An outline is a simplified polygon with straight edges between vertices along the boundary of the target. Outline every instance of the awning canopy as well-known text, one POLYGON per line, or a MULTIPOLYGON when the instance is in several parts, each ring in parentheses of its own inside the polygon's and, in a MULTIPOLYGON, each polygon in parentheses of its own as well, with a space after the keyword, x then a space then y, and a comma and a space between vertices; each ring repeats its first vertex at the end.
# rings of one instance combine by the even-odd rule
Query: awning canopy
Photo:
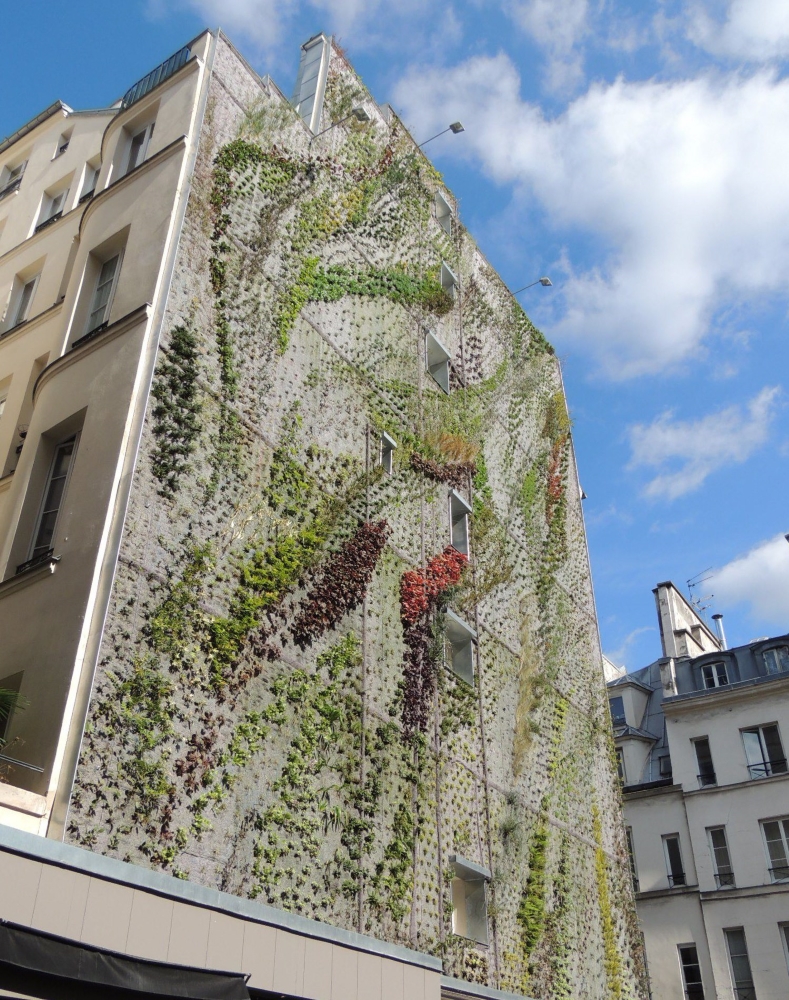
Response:
POLYGON ((249 1000, 245 974, 210 971, 134 958, 0 920, 0 987, 45 1000, 149 1000, 153 998, 188 998, 192 1000, 249 1000))

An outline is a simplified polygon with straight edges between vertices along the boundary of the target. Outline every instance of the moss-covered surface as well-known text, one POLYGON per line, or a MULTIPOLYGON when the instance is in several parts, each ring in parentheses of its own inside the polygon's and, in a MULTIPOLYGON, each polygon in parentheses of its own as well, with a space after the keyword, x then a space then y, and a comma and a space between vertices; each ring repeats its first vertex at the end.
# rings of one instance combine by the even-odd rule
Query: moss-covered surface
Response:
MULTIPOLYGON (((459 224, 449 237, 433 217, 439 178, 392 117, 332 130, 309 148, 301 125, 274 94, 249 77, 258 94, 243 114, 215 80, 176 272, 69 819, 68 838, 77 844, 442 956, 446 973, 533 996, 615 1000, 643 997, 643 974, 621 824, 569 422, 556 358, 459 224), (453 935, 448 857, 455 852, 491 870, 488 949, 453 935), (475 684, 469 686, 445 665, 443 619, 447 604, 478 632, 475 684), (453 487, 471 503, 471 560, 440 576, 449 543, 448 494, 453 487), (425 368, 425 329, 432 329, 452 354, 451 393, 443 394, 425 368), (436 280, 443 260, 460 279, 460 295, 452 302, 436 280), (383 430, 398 442, 391 476, 377 464, 383 430), (417 590, 436 586, 423 607, 417 590)), ((325 124, 353 99, 359 83, 342 58, 334 57, 325 124)))

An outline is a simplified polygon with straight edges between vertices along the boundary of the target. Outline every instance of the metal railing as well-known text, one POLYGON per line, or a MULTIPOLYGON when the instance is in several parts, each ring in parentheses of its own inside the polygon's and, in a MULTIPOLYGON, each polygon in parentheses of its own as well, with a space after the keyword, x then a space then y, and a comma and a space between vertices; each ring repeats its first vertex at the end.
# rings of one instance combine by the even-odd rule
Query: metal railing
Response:
POLYGON ((187 62, 191 54, 190 48, 185 46, 162 63, 140 80, 127 91, 121 102, 121 109, 125 110, 146 95, 159 84, 171 76, 187 62))
POLYGON ((703 774, 698 774, 697 776, 700 787, 705 787, 717 784, 716 773, 714 772, 703 774))
POLYGON ((692 984, 685 987, 685 997, 689 1000, 704 1000, 703 984, 692 984))
POLYGON ((733 872, 725 873, 720 872, 715 874, 715 879, 717 888, 731 888, 735 887, 735 880, 733 872))
POLYGON ((686 885, 686 876, 684 872, 668 874, 668 882, 670 887, 678 887, 686 885))
POLYGON ((733 991, 735 1000, 757 1000, 755 988, 752 984, 750 985, 735 986, 733 991))
POLYGON ((747 765, 752 778, 761 778, 774 775, 787 773, 787 759, 773 759, 775 760, 765 761, 759 764, 753 764, 747 765))
POLYGON ((59 211, 46 219, 40 223, 36 226, 34 231, 37 233, 55 222, 61 218, 64 212, 59 211))
POLYGON ((0 753, 0 762, 6 763, 14 766, 18 766, 34 772, 40 774, 44 773, 44 768, 36 765, 30 764, 0 753))
POLYGON ((1 200, 15 191, 21 186, 22 176, 18 177, 0 191, 0 200, 1 200))
POLYGON ((769 868, 772 882, 777 882, 789 880, 789 865, 782 866, 777 866, 769 868))
POLYGON ((22 573, 39 565, 46 563, 52 558, 54 550, 51 548, 47 550, 21 564, 16 567, 16 574, 22 573))

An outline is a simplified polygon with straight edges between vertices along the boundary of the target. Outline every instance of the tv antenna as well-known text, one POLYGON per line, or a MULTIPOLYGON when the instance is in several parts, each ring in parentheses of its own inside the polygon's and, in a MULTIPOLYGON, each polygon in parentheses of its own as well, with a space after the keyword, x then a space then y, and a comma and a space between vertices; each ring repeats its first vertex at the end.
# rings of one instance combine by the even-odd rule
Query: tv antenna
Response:
POLYGON ((715 575, 709 572, 713 567, 709 567, 692 577, 686 581, 689 595, 689 602, 691 606, 698 614, 702 614, 711 606, 710 603, 715 594, 704 595, 694 594, 694 590, 712 578, 715 575))

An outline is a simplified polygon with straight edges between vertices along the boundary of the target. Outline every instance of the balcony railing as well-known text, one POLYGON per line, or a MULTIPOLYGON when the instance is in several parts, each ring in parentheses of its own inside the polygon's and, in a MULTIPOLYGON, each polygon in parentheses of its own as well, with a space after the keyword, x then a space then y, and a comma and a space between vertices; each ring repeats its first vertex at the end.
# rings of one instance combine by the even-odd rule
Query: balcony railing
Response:
POLYGON ((759 764, 753 764, 747 765, 752 778, 762 778, 773 775, 787 773, 787 759, 775 759, 770 761, 765 761, 759 764))
POLYGON ((789 865, 782 866, 776 866, 769 869, 772 882, 779 882, 789 880, 789 865))
POLYGON ((732 872, 726 873, 720 872, 715 874, 715 879, 717 888, 735 888, 735 882, 734 873, 732 872))
POLYGON ((697 775, 698 781, 700 787, 705 787, 717 784, 716 773, 714 772, 697 775))
POLYGON ((678 887, 686 885, 686 876, 684 872, 678 872, 680 873, 668 874, 668 882, 670 887, 678 887))
POLYGON ((13 181, 0 191, 0 200, 11 194, 19 188, 21 184, 22 178, 21 176, 14 179, 13 181))
POLYGON ((16 574, 22 573, 39 565, 42 565, 52 559, 54 550, 51 548, 16 566, 16 574))
POLYGON ((94 196, 95 192, 95 187, 94 187, 80 196, 78 204, 81 204, 89 200, 94 196))
POLYGON ((733 991, 734 995, 734 1000, 757 1000, 755 988, 753 985, 744 985, 740 986, 735 986, 733 991))
POLYGON ((191 54, 190 48, 186 46, 174 54, 140 80, 126 92, 121 103, 122 111, 131 106, 151 91, 159 84, 171 76, 187 62, 191 54))
POLYGON ((61 218, 64 212, 60 211, 57 212, 40 223, 35 227, 35 232, 37 233, 41 231, 61 218))
POLYGON ((704 1000, 703 984, 691 984, 686 986, 685 991, 685 997, 689 1000, 704 1000))

